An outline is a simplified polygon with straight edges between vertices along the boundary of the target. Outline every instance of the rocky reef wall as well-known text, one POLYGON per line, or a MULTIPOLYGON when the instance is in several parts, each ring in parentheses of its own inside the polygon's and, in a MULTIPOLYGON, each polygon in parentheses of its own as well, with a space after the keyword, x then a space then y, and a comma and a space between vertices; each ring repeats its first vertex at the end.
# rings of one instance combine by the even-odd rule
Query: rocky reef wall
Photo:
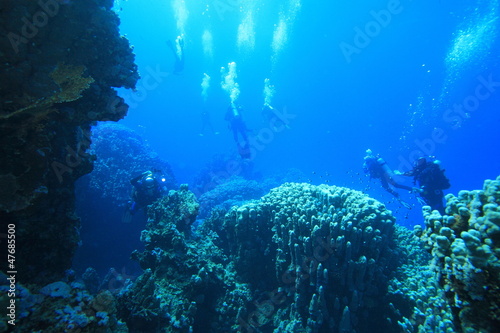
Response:
POLYGON ((0 71, 2 78, 0 85, 0 141, 2 153, 2 163, 0 167, 0 218, 4 231, 8 224, 15 224, 18 278, 22 281, 43 283, 57 280, 70 265, 72 256, 79 242, 79 219, 74 214, 74 181, 92 170, 94 156, 88 153, 91 125, 100 120, 118 121, 127 113, 128 107, 112 87, 134 88, 138 75, 132 50, 126 38, 120 36, 118 29, 119 19, 111 9, 113 0, 72 1, 44 0, 37 1, 19 0, 7 0, 0 3, 0 71))

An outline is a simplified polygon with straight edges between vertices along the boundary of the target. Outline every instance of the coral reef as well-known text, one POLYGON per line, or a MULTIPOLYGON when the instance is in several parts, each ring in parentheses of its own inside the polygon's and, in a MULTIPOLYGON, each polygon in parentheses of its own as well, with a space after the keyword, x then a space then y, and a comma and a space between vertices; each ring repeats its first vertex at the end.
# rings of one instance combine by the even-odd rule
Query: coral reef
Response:
POLYGON ((210 189, 199 196, 200 208, 199 218, 204 218, 208 217, 211 210, 218 206, 226 210, 233 205, 239 205, 249 200, 258 199, 272 188, 276 187, 286 182, 304 180, 307 178, 298 170, 293 168, 261 180, 246 179, 236 175, 231 176, 227 174, 227 178, 219 178, 213 183, 214 187, 209 187, 210 189))
POLYGON ((433 256, 432 265, 436 272, 438 280, 453 311, 455 325, 461 332, 492 332, 500 330, 500 209, 500 176, 495 180, 485 180, 483 190, 460 191, 457 197, 449 193, 446 197, 446 214, 442 216, 436 211, 431 212, 429 206, 423 207, 426 229, 417 228, 416 232, 422 239, 433 256))
POLYGON ((385 332, 396 331, 395 323, 385 321, 385 313, 389 312, 389 303, 385 297, 390 274, 398 265, 393 239, 394 219, 389 211, 381 203, 358 192, 344 188, 305 184, 287 183, 273 190, 258 202, 248 204, 231 210, 224 219, 225 235, 220 237, 227 240, 230 258, 234 260, 237 277, 253 286, 254 296, 266 291, 268 295, 255 301, 253 306, 240 310, 240 322, 254 329, 279 332, 285 331, 330 332, 385 332), (369 325, 370 321, 379 323, 377 329, 369 325))
POLYGON ((49 97, 45 97, 31 103, 27 106, 8 114, 0 116, 2 120, 18 115, 24 112, 32 112, 34 116, 39 119, 51 112, 57 112, 57 109, 51 107, 58 103, 72 102, 82 97, 82 92, 89 88, 94 79, 90 77, 83 77, 83 72, 87 69, 83 66, 73 66, 62 64, 58 64, 54 70, 49 75, 58 86, 59 90, 49 97))
MULTIPOLYGON (((128 332, 127 326, 117 318, 117 307, 116 298, 106 289, 93 296, 88 293, 83 284, 73 281, 57 281, 39 288, 32 285, 29 290, 21 284, 17 284, 16 303, 18 305, 15 332, 102 332, 120 332, 124 333, 128 332)), ((5 286, 0 286, 0 304, 6 297, 5 286)), ((0 331, 5 332, 7 327, 3 318, 0 322, 0 331)))
POLYGON ((389 285, 388 297, 391 302, 395 316, 390 318, 394 320, 398 318, 398 323, 401 328, 401 332, 409 333, 416 332, 422 333, 431 332, 445 332, 449 333, 456 332, 453 322, 453 316, 451 308, 446 299, 444 290, 439 284, 439 276, 431 264, 432 257, 425 248, 423 242, 409 229, 396 225, 395 238, 401 263, 389 285))
POLYGON ((128 223, 124 223, 123 215, 128 209, 127 202, 132 199, 133 186, 130 181, 147 170, 160 170, 155 173, 161 183, 161 192, 165 193, 177 187, 170 165, 159 157, 139 134, 125 126, 113 123, 105 123, 94 127, 92 131, 92 142, 89 153, 94 154, 97 159, 94 163, 94 168, 91 173, 80 178, 75 184, 76 200, 76 211, 86 224, 82 226, 81 233, 82 245, 75 254, 75 269, 81 272, 90 266, 94 267, 101 275, 105 275, 111 264, 120 269, 130 264, 129 254, 140 245, 139 237, 129 237, 140 234, 146 219, 144 209, 139 210, 128 223), (96 256, 102 259, 95 263, 96 256), (111 246, 115 251, 107 251, 111 246), (107 237, 111 234, 115 237, 107 237), (122 241, 127 238, 127 242, 122 241))
POLYGON ((141 235, 146 250, 132 254, 147 271, 119 296, 121 318, 127 322, 129 328, 138 327, 146 322, 151 324, 143 331, 154 331, 163 325, 163 332, 227 332, 231 331, 288 332, 399 332, 398 320, 402 320, 402 315, 394 316, 395 320, 391 322, 385 319, 388 313, 398 313, 392 309, 387 292, 391 274, 399 264, 394 240, 394 219, 381 203, 356 191, 338 187, 288 183, 274 189, 259 200, 232 207, 228 210, 219 207, 194 231, 184 227, 196 219, 196 206, 193 195, 185 188, 171 193, 151 206, 147 227, 141 235), (372 322, 378 322, 378 328, 374 330, 372 322))
POLYGON ((2 77, 0 84, 0 140, 3 162, 0 168, 0 217, 3 225, 16 224, 18 280, 25 282, 37 282, 42 284, 57 281, 70 266, 71 260, 79 241, 80 219, 74 215, 74 181, 91 170, 95 157, 86 152, 90 144, 90 127, 97 120, 120 120, 126 113, 128 108, 112 87, 134 88, 139 77, 131 48, 125 38, 120 36, 118 29, 119 19, 111 9, 114 1, 106 0, 83 1, 29 0, 5 0, 0 5, 0 33, 7 38, 0 39, 0 73, 2 77))
POLYGON ((92 206, 99 201, 106 201, 105 206, 123 206, 130 199, 131 191, 131 179, 147 170, 160 170, 165 181, 161 183, 168 191, 177 187, 175 178, 169 164, 159 158, 140 135, 123 125, 108 123, 94 127, 92 133, 92 142, 90 153, 96 155, 97 159, 94 164, 94 169, 90 174, 82 179, 79 194, 87 200, 93 198, 93 202, 87 202, 87 206, 92 206))
POLYGON ((229 156, 222 154, 217 154, 207 163, 205 167, 196 174, 192 183, 192 191, 199 197, 204 193, 209 191, 222 184, 229 181, 235 177, 241 177, 248 180, 253 179, 255 180, 259 178, 257 174, 253 172, 253 166, 252 162, 229 156))
POLYGON ((224 208, 227 209, 235 204, 240 204, 244 201, 252 199, 257 199, 265 193, 264 185, 254 180, 248 180, 235 176, 220 184, 211 190, 206 192, 199 197, 200 207, 200 218, 206 218, 214 207, 220 205, 224 208))
POLYGON ((145 251, 135 251, 132 255, 146 271, 132 284, 122 290, 119 295, 119 314, 133 332, 225 332, 233 331, 234 321, 239 307, 250 301, 250 295, 246 285, 238 284, 231 269, 227 269, 228 259, 212 241, 217 235, 207 229, 203 234, 195 233, 191 230, 191 224, 195 221, 199 206, 193 193, 188 190, 184 184, 178 191, 170 191, 169 195, 158 200, 148 210, 149 219, 146 228, 141 235, 141 239, 145 244, 145 251))

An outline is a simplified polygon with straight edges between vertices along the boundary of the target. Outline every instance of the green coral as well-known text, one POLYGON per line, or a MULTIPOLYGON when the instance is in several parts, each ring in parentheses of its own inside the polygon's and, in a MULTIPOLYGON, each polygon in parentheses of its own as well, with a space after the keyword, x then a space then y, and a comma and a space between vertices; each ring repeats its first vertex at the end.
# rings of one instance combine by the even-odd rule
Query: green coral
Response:
POLYGON ((39 119, 51 112, 55 112, 56 110, 51 108, 54 104, 75 101, 82 97, 82 92, 89 88, 94 81, 93 77, 84 77, 83 74, 86 69, 84 65, 76 66, 62 64, 58 64, 54 70, 49 75, 57 85, 60 90, 49 97, 45 97, 35 101, 28 97, 26 97, 25 102, 27 105, 9 114, 0 115, 0 120, 8 119, 12 117, 29 111, 35 115, 35 119, 39 119))

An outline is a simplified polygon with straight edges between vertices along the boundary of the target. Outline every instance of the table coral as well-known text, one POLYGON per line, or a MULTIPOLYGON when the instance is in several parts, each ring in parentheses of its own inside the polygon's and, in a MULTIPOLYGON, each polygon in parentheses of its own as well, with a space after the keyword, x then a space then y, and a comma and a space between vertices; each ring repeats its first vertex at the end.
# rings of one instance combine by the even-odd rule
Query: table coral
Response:
POLYGON ((26 106, 7 114, 0 115, 0 119, 4 120, 21 114, 25 112, 31 112, 35 117, 30 121, 38 124, 38 120, 41 119, 51 112, 55 112, 59 111, 51 106, 58 103, 72 102, 82 97, 82 92, 89 88, 94 81, 93 77, 84 77, 83 73, 86 69, 84 65, 74 66, 63 64, 58 64, 54 70, 49 75, 57 85, 59 90, 50 96, 41 98, 35 101, 27 96, 24 103, 26 106))

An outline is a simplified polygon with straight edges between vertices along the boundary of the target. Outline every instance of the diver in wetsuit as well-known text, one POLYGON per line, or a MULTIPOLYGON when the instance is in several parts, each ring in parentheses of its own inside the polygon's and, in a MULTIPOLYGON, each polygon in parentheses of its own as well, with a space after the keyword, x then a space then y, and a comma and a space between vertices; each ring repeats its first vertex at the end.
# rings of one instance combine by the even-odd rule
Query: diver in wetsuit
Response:
POLYGON ((129 210, 132 215, 138 210, 151 204, 156 200, 162 195, 162 189, 160 183, 151 171, 147 171, 129 181, 133 186, 132 199, 134 200, 129 203, 129 210))
POLYGON ((262 111, 261 113, 263 118, 271 127, 274 132, 278 132, 284 129, 285 128, 289 129, 290 128, 278 115, 278 114, 273 107, 269 104, 265 103, 263 107, 262 106, 262 111))
POLYGON ((183 71, 184 67, 184 40, 182 36, 177 36, 176 40, 175 41, 175 47, 173 44, 169 39, 167 42, 167 44, 172 51, 175 58, 174 68, 173 73, 176 75, 178 75, 183 71))
POLYGON ((397 183, 394 179, 395 175, 384 160, 379 156, 375 156, 370 149, 368 149, 364 158, 364 171, 370 175, 370 178, 379 179, 383 188, 394 196, 405 208, 409 209, 412 207, 400 198, 399 193, 394 190, 391 186, 398 188, 407 190, 414 193, 415 189, 414 188, 397 183))
POLYGON ((229 122, 229 127, 233 133, 233 137, 238 147, 238 152, 242 158, 247 159, 251 157, 250 146, 247 133, 249 131, 243 119, 241 114, 242 110, 241 106, 238 106, 232 101, 230 106, 229 106, 225 116, 225 120, 229 122), (244 143, 241 144, 239 140, 240 135, 244 143))
POLYGON ((443 190, 450 188, 450 183, 448 179, 444 174, 445 170, 441 169, 438 162, 432 158, 420 157, 415 163, 414 168, 406 173, 402 173, 403 176, 410 176, 414 178, 414 184, 418 183, 419 187, 418 192, 426 205, 430 206, 432 210, 438 210, 442 216, 445 212, 443 203, 444 195, 443 190))

